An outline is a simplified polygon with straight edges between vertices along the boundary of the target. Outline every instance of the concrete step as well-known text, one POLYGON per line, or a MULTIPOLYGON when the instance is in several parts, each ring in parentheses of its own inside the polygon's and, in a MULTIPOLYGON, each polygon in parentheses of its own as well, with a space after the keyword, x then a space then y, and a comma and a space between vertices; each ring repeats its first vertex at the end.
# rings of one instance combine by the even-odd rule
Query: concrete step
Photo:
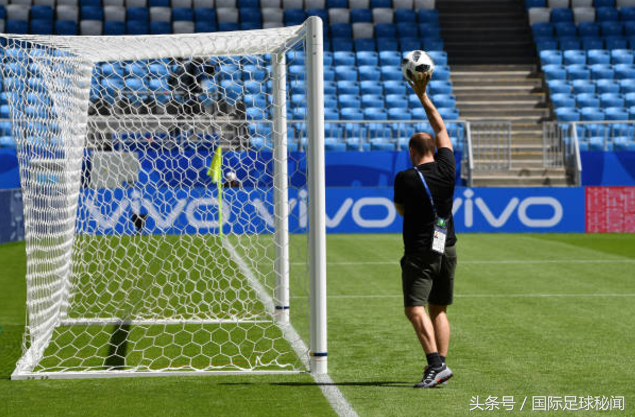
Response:
POLYGON ((509 56, 501 55, 487 56, 479 55, 475 56, 471 55, 461 55, 461 53, 452 53, 449 57, 449 65, 464 65, 479 64, 483 65, 488 64, 494 65, 499 64, 507 64, 514 65, 519 64, 530 65, 535 63, 537 58, 536 58, 535 54, 528 54, 520 56, 509 56))
POLYGON ((541 104, 547 104, 546 94, 542 93, 530 94, 472 94, 468 92, 461 92, 460 94, 455 94, 458 106, 466 105, 474 103, 490 103, 493 105, 513 103, 523 103, 536 105, 541 104))
POLYGON ((457 101, 457 106, 461 112, 463 111, 482 110, 485 108, 491 112, 495 112, 511 110, 533 110, 531 109, 550 110, 545 102, 511 101, 498 101, 480 100, 478 101, 457 101))
POLYGON ((525 178, 507 177, 481 178, 473 178, 473 186, 476 187, 565 187, 569 185, 566 176, 561 177, 556 177, 534 178, 529 179, 525 178))
POLYGON ((453 87, 484 87, 489 89, 503 87, 513 87, 517 88, 524 87, 530 87, 534 89, 538 89, 542 88, 542 79, 521 79, 493 78, 476 79, 472 78, 462 78, 456 79, 451 76, 451 82, 453 83, 453 87))
POLYGON ((541 92, 542 86, 530 85, 505 85, 493 87, 491 86, 479 84, 474 85, 466 84, 453 84, 453 91, 457 97, 461 92, 484 94, 505 94, 503 93, 511 94, 529 94, 541 92))
POLYGON ((535 65, 521 65, 515 64, 507 65, 503 64, 495 65, 467 65, 452 65, 451 67, 453 71, 464 71, 468 72, 473 71, 477 72, 481 72, 514 71, 525 71, 537 73, 539 68, 535 65))
POLYGON ((499 119, 502 117, 527 118, 536 118, 547 117, 549 114, 549 109, 539 109, 535 108, 525 109, 516 109, 512 108, 503 111, 499 110, 494 113, 488 108, 481 108, 479 109, 473 109, 465 110, 459 109, 461 116, 466 118, 479 117, 484 117, 489 116, 490 118, 494 116, 499 119))

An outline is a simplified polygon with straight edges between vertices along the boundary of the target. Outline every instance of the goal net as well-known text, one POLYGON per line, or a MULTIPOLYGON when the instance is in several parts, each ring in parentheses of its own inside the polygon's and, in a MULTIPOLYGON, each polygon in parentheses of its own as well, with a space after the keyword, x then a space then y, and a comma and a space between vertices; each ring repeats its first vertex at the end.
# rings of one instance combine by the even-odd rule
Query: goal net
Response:
POLYGON ((56 37, 0 34, 3 83, 12 131, 17 143, 24 203, 27 261, 27 318, 22 355, 11 378, 59 378, 214 373, 326 371, 323 109, 321 20, 313 18, 301 26, 251 31, 184 35, 105 37, 56 37), (291 100, 292 94, 304 94, 304 100, 291 100))

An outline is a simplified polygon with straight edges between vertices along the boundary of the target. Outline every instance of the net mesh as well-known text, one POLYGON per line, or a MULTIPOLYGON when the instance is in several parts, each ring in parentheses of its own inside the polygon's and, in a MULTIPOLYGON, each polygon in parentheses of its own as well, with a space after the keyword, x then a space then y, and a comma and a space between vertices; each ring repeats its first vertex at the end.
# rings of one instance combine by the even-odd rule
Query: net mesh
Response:
POLYGON ((231 34, 85 38, 14 36, 2 38, 2 73, 18 154, 24 199, 27 248, 27 322, 23 354, 15 374, 34 374, 86 372, 247 371, 306 370, 307 353, 294 326, 304 335, 308 334, 307 263, 307 224, 306 113, 303 102, 287 99, 306 84, 302 26, 231 34), (213 182, 212 168, 221 169, 221 182, 213 182), (211 163, 216 155, 221 165, 211 163))

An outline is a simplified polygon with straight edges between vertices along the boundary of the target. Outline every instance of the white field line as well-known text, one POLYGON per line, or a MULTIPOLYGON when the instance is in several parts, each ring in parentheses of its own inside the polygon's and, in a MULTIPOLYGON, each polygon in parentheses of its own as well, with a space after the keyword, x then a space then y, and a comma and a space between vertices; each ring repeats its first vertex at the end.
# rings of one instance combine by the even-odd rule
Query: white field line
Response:
MULTIPOLYGON (((335 384, 328 374, 320 375, 312 373, 310 374, 335 412, 341 417, 358 417, 356 412, 344 397, 339 389, 335 384)), ((245 276, 265 306, 269 311, 274 311, 274 303, 271 296, 262 286, 249 267, 240 256, 232 245, 224 238, 225 245, 232 257, 241 271, 245 276)), ((293 326, 289 323, 284 325, 278 324, 286 338, 307 369, 309 368, 309 362, 307 356, 308 348, 299 335, 293 326)))
MULTIPOLYGON (((623 263, 628 264, 635 263, 635 259, 555 259, 553 260, 495 260, 473 261, 463 261, 459 260, 458 265, 477 265, 482 264, 486 265, 497 264, 586 264, 623 263)), ((349 265, 398 265, 399 261, 346 261, 342 262, 328 262, 328 266, 349 265)), ((292 265, 305 265, 305 263, 292 263, 292 265)))
MULTIPOLYGON (((527 293, 525 294, 456 294, 453 296, 460 298, 541 298, 574 297, 635 297, 635 293, 623 293, 625 294, 613 293, 598 294, 590 293, 582 293, 578 294, 572 293, 555 293, 551 294, 547 293, 527 293)), ((377 295, 370 294, 366 295, 329 295, 327 299, 376 299, 397 298, 401 298, 404 296, 400 294, 391 294, 377 295)), ((298 297, 290 297, 293 298, 300 298, 298 297)))

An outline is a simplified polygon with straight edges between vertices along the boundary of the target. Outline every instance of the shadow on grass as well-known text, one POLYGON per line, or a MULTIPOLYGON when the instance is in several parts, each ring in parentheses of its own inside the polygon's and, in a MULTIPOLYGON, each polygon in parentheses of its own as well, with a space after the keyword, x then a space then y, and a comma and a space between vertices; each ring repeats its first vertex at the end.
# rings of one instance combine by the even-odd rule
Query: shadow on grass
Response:
POLYGON ((108 370, 115 370, 124 369, 126 365, 125 361, 128 343, 128 336, 130 332, 130 324, 124 324, 116 325, 109 341, 109 351, 104 363, 104 367, 108 370))
POLYGON ((237 386, 259 385, 286 386, 293 387, 316 386, 318 387, 323 386, 348 386, 371 387, 398 388, 412 388, 414 382, 392 381, 355 381, 353 382, 335 382, 331 383, 313 382, 269 382, 265 383, 251 382, 231 382, 221 383, 218 385, 237 386))
POLYGON ((0 332, 0 379, 9 379, 15 368, 15 366, 22 353, 21 346, 21 339, 23 327, 12 325, 10 326, 2 326, 4 327, 0 332))

